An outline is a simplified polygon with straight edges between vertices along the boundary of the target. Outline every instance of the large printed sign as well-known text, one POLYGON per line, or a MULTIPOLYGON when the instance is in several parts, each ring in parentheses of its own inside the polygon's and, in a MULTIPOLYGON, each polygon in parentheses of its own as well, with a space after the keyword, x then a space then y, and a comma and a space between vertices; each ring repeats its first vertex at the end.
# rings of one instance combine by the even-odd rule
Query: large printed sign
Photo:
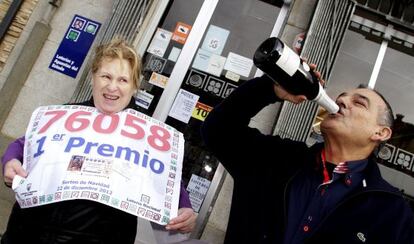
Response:
POLYGON ((148 116, 131 109, 110 115, 102 114, 92 107, 72 105, 55 105, 40 107, 33 113, 25 136, 24 161, 23 165, 28 173, 28 177, 12 185, 18 185, 15 189, 17 201, 22 208, 32 207, 61 201, 77 199, 86 199, 99 202, 118 209, 163 225, 167 224, 170 218, 177 216, 184 145, 183 135, 173 128, 148 116))
POLYGON ((60 44, 57 51, 49 66, 49 68, 74 78, 76 77, 91 46, 96 36, 101 24, 97 22, 81 16, 75 15, 70 24, 61 43, 60 44))

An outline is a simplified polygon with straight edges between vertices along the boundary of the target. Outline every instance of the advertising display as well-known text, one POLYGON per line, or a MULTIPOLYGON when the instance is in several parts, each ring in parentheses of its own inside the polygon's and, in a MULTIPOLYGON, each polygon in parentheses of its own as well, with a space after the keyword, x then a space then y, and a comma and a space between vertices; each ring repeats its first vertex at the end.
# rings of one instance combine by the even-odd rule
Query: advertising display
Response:
POLYGON ((110 115, 100 113, 96 108, 76 105, 54 105, 40 107, 33 113, 25 136, 24 159, 23 166, 28 173, 28 178, 15 177, 13 185, 17 201, 22 208, 33 207, 67 200, 84 199, 95 201, 163 225, 167 224, 171 218, 177 216, 184 145, 184 139, 182 133, 167 125, 148 116, 131 109, 110 115))
POLYGON ((75 79, 77 75, 100 28, 101 24, 97 22, 81 16, 75 15, 70 24, 66 32, 64 37, 59 46, 49 66, 49 68, 61 73, 69 76, 75 79))

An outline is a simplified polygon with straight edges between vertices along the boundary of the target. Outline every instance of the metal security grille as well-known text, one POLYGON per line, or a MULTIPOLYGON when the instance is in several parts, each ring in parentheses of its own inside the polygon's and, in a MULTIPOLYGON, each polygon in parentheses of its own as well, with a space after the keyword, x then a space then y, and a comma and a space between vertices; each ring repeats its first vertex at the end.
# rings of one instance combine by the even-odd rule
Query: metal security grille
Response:
MULTIPOLYGON (((310 63, 316 63, 324 79, 329 78, 331 71, 345 32, 348 26, 355 8, 355 2, 348 0, 320 0, 317 5, 310 27, 308 31, 301 56, 307 58, 310 63)), ((284 138, 289 138, 298 141, 306 141, 310 133, 311 127, 317 112, 318 108, 317 104, 310 102, 306 102, 299 105, 295 105, 286 101, 281 110, 279 118, 275 127, 274 134, 277 134, 284 138)))
MULTIPOLYGON (((113 13, 104 26, 99 39, 99 44, 108 42, 114 37, 119 35, 131 43, 138 33, 151 5, 156 0, 129 1, 115 0, 113 6, 113 13)), ((92 91, 90 83, 91 77, 90 66, 89 61, 85 68, 78 85, 71 99, 71 102, 79 102, 87 100, 90 98, 92 91)))
POLYGON ((356 0, 359 7, 363 9, 367 10, 381 16, 385 17, 385 19, 394 24, 401 25, 412 30, 414 29, 414 0, 356 0))

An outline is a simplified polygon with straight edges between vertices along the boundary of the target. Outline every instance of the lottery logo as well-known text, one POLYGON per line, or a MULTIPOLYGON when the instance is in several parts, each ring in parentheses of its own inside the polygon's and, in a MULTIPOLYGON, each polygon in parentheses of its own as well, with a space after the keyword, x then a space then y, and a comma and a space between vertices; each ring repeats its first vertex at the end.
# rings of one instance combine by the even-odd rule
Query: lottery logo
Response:
POLYGON ((202 87, 205 81, 206 77, 206 75, 202 73, 195 70, 191 70, 191 72, 188 77, 186 81, 186 84, 199 88, 203 88, 202 87))
POLYGON ((201 76, 199 75, 192 75, 189 80, 189 83, 193 86, 198 87, 202 85, 203 80, 201 76))
POLYGON ((205 88, 204 86, 204 91, 208 92, 220 97, 224 87, 225 83, 225 82, 219 79, 217 79, 213 77, 209 77, 209 79, 206 83, 205 88))
POLYGON ((146 217, 150 219, 153 219, 154 214, 155 213, 149 210, 147 210, 145 216, 146 217))
POLYGON ((161 215, 156 213, 153 213, 152 220, 157 221, 159 221, 161 219, 161 215))
POLYGON ((86 22, 86 20, 78 17, 75 17, 74 21, 73 21, 71 26, 76 29, 81 30, 82 30, 82 29, 84 26, 86 22))
POLYGON ((129 203, 124 201, 122 201, 120 207, 122 209, 126 209, 124 210, 128 209, 129 203))
POLYGON ((93 22, 88 22, 86 26, 85 31, 90 34, 95 35, 98 29, 98 24, 92 23, 93 22))
POLYGON ((73 191, 71 195, 71 198, 77 198, 79 195, 79 191, 73 191))
POLYGON ((393 156, 395 151, 395 146, 394 146, 390 144, 385 144, 381 149, 378 154, 378 157, 383 160, 389 162, 391 162, 393 156))
POLYGON ((225 98, 229 96, 229 95, 238 87, 234 85, 229 83, 226 83, 226 85, 224 89, 224 91, 222 95, 223 98, 225 98))
POLYGON ((172 188, 166 188, 166 194, 173 195, 173 191, 174 192, 172 188))
POLYGON ((81 197, 84 198, 89 198, 90 192, 88 191, 84 191, 81 193, 81 197))
POLYGON ((169 221, 169 217, 165 216, 163 216, 162 221, 162 223, 168 223, 169 221))
POLYGON ((49 202, 53 201, 54 197, 54 195, 52 194, 48 194, 47 197, 47 202, 49 202))
POLYGON ((218 39, 213 38, 209 41, 208 45, 210 48, 215 50, 218 49, 219 45, 219 43, 220 43, 218 39))
POLYGON ((26 185, 26 190, 29 191, 30 191, 32 184, 30 183, 26 185))
POLYGON ((102 194, 101 196, 101 200, 107 202, 109 202, 110 198, 110 196, 105 194, 102 194))
POLYGON ((60 192, 56 192, 55 195, 55 200, 61 200, 62 196, 62 193, 60 192))
POLYGON ((81 33, 82 32, 73 29, 69 29, 69 30, 66 36, 66 39, 76 42, 77 42, 78 39, 81 33))
POLYGON ((166 61, 165 59, 158 57, 152 54, 145 68, 145 70, 153 71, 154 72, 159 73, 161 74, 164 68, 166 61))
POLYGON ((41 203, 45 203, 46 199, 46 196, 45 195, 41 195, 39 198, 39 202, 41 203))
POLYGON ((138 212, 138 216, 144 217, 146 212, 146 209, 140 207, 140 209, 139 207, 137 214, 138 212))
POLYGON ((64 191, 63 195, 63 199, 67 199, 70 198, 70 191, 64 191))
POLYGON ((413 154, 409 152, 399 148, 397 151, 394 163, 406 169, 411 170, 412 166, 413 158, 413 154))
POLYGON ((129 204, 128 211, 132 213, 135 213, 137 210, 137 205, 135 204, 129 204))
POLYGON ((147 204, 149 204, 150 200, 150 196, 142 194, 141 197, 141 201, 147 204))
POLYGON ((98 199, 99 195, 98 193, 93 193, 95 192, 91 193, 90 198, 92 199, 96 199, 94 200, 98 199))
POLYGON ((170 180, 167 181, 167 186, 172 187, 174 187, 174 181, 170 180))
POLYGON ((116 206, 120 205, 119 204, 119 199, 115 198, 112 198, 111 201, 111 205, 116 206))

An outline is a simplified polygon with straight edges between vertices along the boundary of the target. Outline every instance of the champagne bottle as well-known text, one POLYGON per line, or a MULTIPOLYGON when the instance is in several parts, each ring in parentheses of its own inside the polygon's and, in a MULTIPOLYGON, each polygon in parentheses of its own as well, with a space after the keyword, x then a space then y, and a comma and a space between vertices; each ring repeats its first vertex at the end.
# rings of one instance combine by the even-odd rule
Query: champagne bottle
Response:
POLYGON ((310 68, 307 63, 302 61, 299 56, 279 39, 275 37, 271 37, 264 41, 255 52, 253 60, 255 65, 266 74, 274 81, 279 84, 290 93, 296 95, 305 95, 307 99, 315 102, 326 109, 330 113, 336 113, 339 109, 338 105, 328 96, 310 68))

